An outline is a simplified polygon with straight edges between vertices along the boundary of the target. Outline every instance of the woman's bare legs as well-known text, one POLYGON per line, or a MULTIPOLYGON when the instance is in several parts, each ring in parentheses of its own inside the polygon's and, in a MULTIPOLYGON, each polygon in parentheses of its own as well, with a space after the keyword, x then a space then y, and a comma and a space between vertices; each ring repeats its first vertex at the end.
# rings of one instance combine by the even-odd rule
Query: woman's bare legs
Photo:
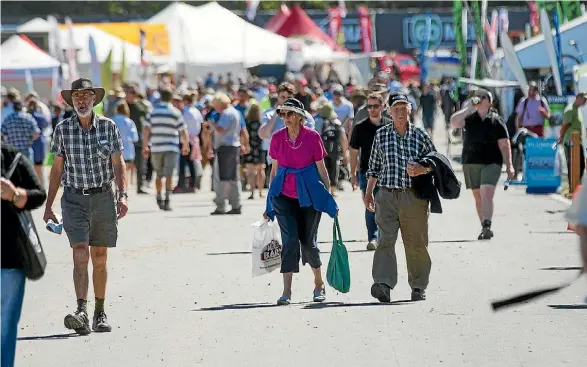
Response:
POLYGON ((265 164, 257 164, 255 170, 256 168, 257 175, 256 179, 257 187, 258 191, 259 189, 259 195, 262 199, 264 197, 263 192, 264 184, 266 179, 265 172, 265 164))

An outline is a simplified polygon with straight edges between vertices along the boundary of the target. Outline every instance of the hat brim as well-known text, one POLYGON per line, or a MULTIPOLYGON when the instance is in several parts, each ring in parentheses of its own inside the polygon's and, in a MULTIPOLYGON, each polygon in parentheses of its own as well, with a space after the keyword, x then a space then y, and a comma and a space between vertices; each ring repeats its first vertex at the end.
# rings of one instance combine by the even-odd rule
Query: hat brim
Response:
POLYGON ((71 90, 63 90, 61 91, 61 95, 65 103, 67 103, 69 106, 74 107, 72 99, 72 95, 73 91, 90 90, 94 92, 95 96, 95 100, 93 106, 95 106, 101 103, 104 98, 105 94, 105 89, 100 87, 93 87, 95 88, 90 88, 71 90))
POLYGON ((412 104, 409 101, 405 100, 399 100, 395 101, 389 106, 392 107, 396 105, 401 103, 409 105, 412 104))
POLYGON ((276 109, 276 113, 278 114, 282 111, 291 111, 295 113, 296 113, 304 118, 306 118, 305 111, 301 109, 295 107, 287 106, 278 106, 276 109))

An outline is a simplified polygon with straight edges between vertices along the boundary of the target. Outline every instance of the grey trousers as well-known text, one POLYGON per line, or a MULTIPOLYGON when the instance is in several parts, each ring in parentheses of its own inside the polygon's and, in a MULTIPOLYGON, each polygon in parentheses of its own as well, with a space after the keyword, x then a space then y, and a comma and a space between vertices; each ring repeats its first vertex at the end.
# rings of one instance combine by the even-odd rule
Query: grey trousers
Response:
POLYGON ((397 283, 397 260, 395 250, 395 246, 400 230, 404 244, 408 274, 408 282, 411 288, 426 289, 429 282, 429 277, 431 270, 431 261, 428 251, 428 231, 429 201, 416 198, 414 191, 391 191, 382 187, 378 192, 375 199, 375 219, 379 229, 378 247, 375 252, 373 261, 372 274, 375 283, 383 283, 393 289, 397 283))
MULTIPOLYGON (((237 180, 233 181, 220 181, 218 165, 218 159, 214 159, 213 176, 213 183, 216 196, 214 200, 218 211, 226 211, 226 200, 228 200, 233 210, 241 207, 241 188, 240 173, 237 172, 237 180)), ((237 154, 237 160, 239 157, 237 154)))

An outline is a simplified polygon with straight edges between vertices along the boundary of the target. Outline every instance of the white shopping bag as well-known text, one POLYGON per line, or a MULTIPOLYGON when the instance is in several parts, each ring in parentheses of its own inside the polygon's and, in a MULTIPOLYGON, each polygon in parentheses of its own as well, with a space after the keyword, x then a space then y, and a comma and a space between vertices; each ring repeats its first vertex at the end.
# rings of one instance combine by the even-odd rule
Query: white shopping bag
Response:
POLYGON ((262 220, 253 224, 254 229, 255 228, 252 245, 252 275, 257 276, 267 274, 279 268, 281 264, 281 259, 282 247, 280 230, 277 221, 262 220))

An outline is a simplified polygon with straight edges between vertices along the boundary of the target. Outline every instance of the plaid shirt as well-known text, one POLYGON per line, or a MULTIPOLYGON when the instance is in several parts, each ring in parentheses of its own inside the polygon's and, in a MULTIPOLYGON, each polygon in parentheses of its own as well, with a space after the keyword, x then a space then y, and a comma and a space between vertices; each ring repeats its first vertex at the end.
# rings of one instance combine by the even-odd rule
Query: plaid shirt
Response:
POLYGON ((430 138, 426 132, 410 123, 406 134, 402 137, 397 131, 393 123, 379 129, 376 133, 369 162, 369 168, 366 176, 378 178, 379 185, 384 187, 400 189, 410 188, 412 184, 411 179, 407 172, 407 163, 411 161, 415 161, 431 152, 436 150, 430 138))
POLYGON ((40 134, 40 130, 36 121, 31 114, 23 111, 19 112, 15 112, 9 115, 2 123, 1 132, 6 142, 16 147, 17 149, 22 150, 30 149, 32 147, 34 139, 33 138, 34 134, 40 134))
POLYGON ((62 178, 62 185, 80 189, 86 189, 102 187, 111 183, 114 178, 114 173, 111 156, 114 153, 123 151, 121 135, 117 126, 111 119, 94 114, 92 123, 89 129, 85 131, 81 126, 77 114, 58 123, 55 129, 51 149, 52 153, 64 158, 64 172, 62 178))

